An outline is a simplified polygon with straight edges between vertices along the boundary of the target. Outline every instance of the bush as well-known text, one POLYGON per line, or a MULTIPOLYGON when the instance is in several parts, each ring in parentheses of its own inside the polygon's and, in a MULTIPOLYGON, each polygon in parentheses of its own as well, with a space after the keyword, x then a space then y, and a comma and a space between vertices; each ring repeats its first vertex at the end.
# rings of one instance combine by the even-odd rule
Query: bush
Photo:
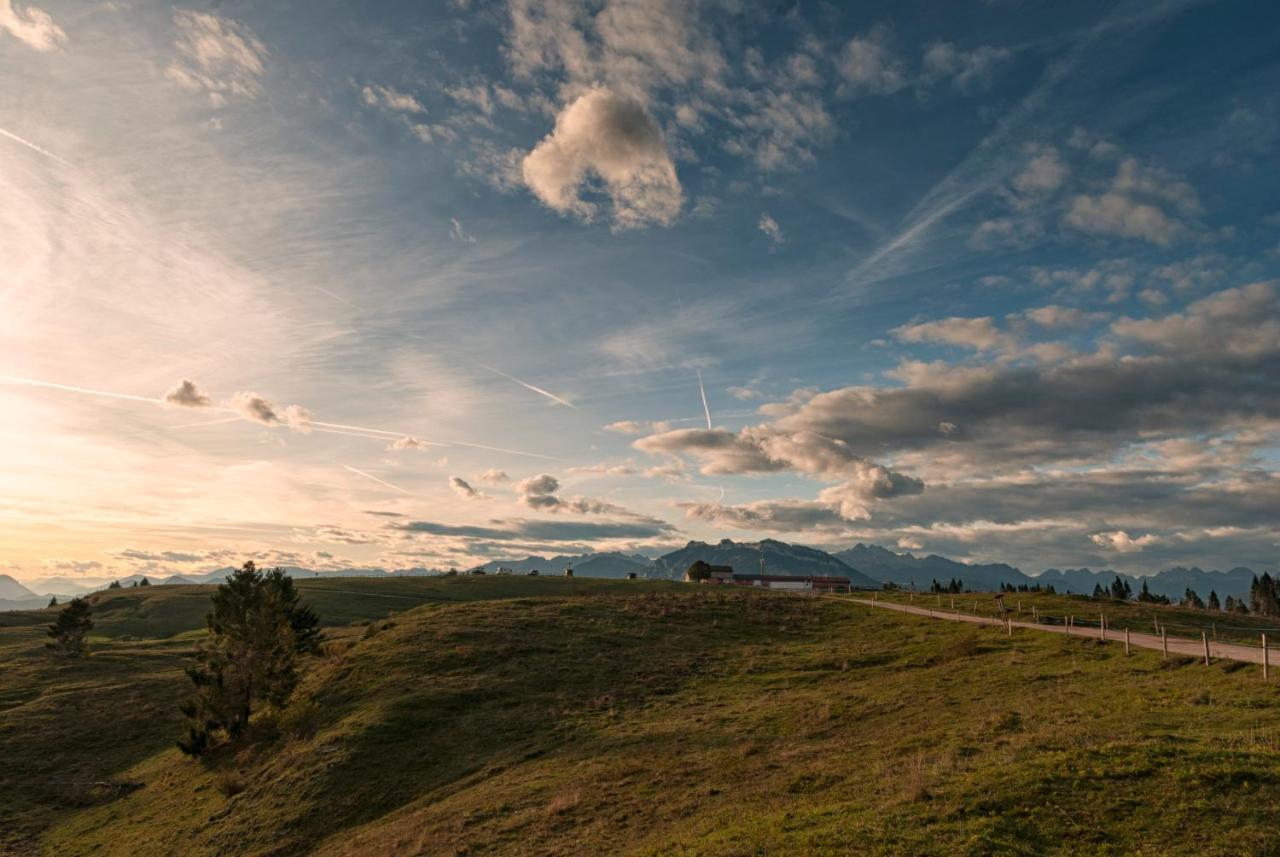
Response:
POLYGON ((216 790, 225 797, 230 798, 244 791, 247 786, 245 779, 236 771, 223 771, 216 776, 214 783, 216 790))
POLYGON ((312 699, 304 699, 297 702, 280 712, 276 719, 276 724, 282 733, 291 738, 306 740, 312 737, 319 729, 322 724, 323 716, 323 708, 312 699))

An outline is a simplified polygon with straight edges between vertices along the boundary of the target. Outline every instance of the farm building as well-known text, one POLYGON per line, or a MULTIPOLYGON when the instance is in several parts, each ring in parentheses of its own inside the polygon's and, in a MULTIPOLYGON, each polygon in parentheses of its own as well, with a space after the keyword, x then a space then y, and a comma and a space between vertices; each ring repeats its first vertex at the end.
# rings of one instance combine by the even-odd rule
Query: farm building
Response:
POLYGON ((839 576, 764 574, 732 574, 732 584, 784 590, 832 592, 841 591, 849 591, 851 584, 850 578, 839 576))

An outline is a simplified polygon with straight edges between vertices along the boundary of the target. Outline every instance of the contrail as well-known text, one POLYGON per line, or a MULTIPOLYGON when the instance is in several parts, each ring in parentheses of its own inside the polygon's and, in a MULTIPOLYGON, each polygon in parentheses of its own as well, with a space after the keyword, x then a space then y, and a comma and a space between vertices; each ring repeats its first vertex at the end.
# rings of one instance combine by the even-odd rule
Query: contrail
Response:
POLYGON ((347 470, 374 482, 401 492, 406 494, 411 493, 406 490, 398 486, 358 469, 345 464, 340 465, 347 470))
POLYGON ((577 409, 574 405, 568 401, 544 389, 532 384, 526 382, 495 368, 482 364, 476 364, 484 369, 520 385, 559 404, 572 409, 577 409))
MULTIPOLYGON (((18 377, 0 375, 0 383, 5 383, 26 386, 30 386, 67 391, 96 396, 143 402, 155 404, 164 404, 164 400, 159 398, 133 395, 100 390, 18 377)), ((231 410, 220 408, 216 410, 231 410)))
POLYGON ((697 372, 699 387, 708 431, 712 430, 712 421, 708 405, 707 399, 700 369, 697 372))
MULTIPOLYGON (((163 398, 141 396, 101 390, 13 376, 0 375, 0 383, 50 389, 101 397, 159 405, 168 404, 163 398)), ((352 425, 313 421, 309 424, 321 431, 326 429, 340 434, 342 429, 362 433, 362 436, 373 438, 397 438, 409 436, 412 432, 394 431, 352 425)), ((563 461, 560 457, 463 441, 424 441, 430 445, 464 447, 553 461, 563 461)), ((241 414, 239 410, 227 407, 210 405, 201 410, 230 414, 241 414)), ((243 419, 242 415, 235 419, 243 419)))
POLYGON ((174 430, 231 423, 241 420, 241 415, 196 422, 192 422, 166 427, 171 430, 174 430))
POLYGON ((38 145, 0 127, 0 135, 16 142, 42 155, 58 162, 66 166, 72 166, 69 162, 52 152, 38 145))

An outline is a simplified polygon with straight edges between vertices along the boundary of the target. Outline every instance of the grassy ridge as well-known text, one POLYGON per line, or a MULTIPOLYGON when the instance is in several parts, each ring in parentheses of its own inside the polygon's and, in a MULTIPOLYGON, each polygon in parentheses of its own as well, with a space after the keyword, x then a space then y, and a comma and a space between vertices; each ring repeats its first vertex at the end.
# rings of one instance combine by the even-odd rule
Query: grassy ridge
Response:
MULTIPOLYGON (((203 631, 212 586, 156 586, 107 590, 93 595, 95 627, 91 637, 91 657, 75 660, 52 657, 45 651, 45 629, 57 609, 0 613, 0 827, 0 854, 30 852, 32 838, 59 814, 108 800, 114 792, 95 783, 122 779, 121 772, 173 746, 179 725, 177 705, 187 686, 183 671, 203 631)), ((549 578, 532 580, 497 576, 485 578, 358 578, 296 581, 306 600, 317 608, 332 638, 362 633, 364 628, 342 628, 424 604, 507 598, 514 594, 559 595, 661 588, 670 584, 549 578)))
MULTIPOLYGON (((962 626, 847 604, 700 586, 628 591, 625 583, 569 598, 550 581, 504 579, 503 600, 470 601, 457 597, 399 615, 369 639, 347 632, 309 671, 293 713, 264 728, 255 750, 204 765, 184 760, 164 743, 101 723, 84 741, 126 743, 111 760, 113 775, 146 783, 131 794, 56 815, 40 846, 48 854, 634 854, 853 853, 936 854, 1044 853, 1259 854, 1280 850, 1277 687, 1225 664, 1208 668, 1063 637, 962 626)), ((498 582, 474 579, 451 582, 448 594, 499 593, 498 582)))

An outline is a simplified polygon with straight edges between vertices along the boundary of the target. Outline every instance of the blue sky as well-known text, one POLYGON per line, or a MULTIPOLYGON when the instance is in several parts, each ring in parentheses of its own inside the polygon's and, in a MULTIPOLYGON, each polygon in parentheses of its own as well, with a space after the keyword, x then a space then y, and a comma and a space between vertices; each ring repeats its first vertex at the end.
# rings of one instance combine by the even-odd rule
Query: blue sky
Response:
POLYGON ((22 579, 201 568, 247 555, 317 567, 455 565, 493 556, 603 549, 658 551, 694 539, 774 537, 831 548, 860 542, 1040 568, 1084 564, 1147 572, 1174 564, 1274 565, 1280 312, 1274 279, 1280 254, 1277 10, 1249 2, 1055 3, 1015 0, 867 4, 529 0, 422 3, 0 3, 0 338, 0 488, 0 562, 22 579))

